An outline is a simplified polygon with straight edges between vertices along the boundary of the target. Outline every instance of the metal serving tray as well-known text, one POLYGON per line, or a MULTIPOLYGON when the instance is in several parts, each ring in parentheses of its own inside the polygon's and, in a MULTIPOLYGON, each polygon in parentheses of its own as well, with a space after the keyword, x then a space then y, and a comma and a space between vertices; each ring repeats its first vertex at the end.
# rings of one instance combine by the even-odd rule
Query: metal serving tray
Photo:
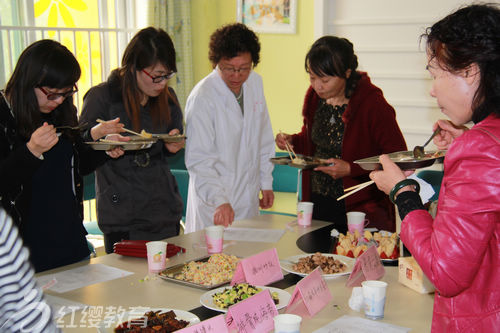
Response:
MULTIPOLYGON (((442 163, 446 152, 446 150, 440 150, 436 151, 425 151, 426 156, 422 158, 414 158, 413 151, 401 151, 388 154, 392 161, 396 163, 402 170, 410 170, 422 168, 430 166, 435 163, 442 163), (439 156, 434 156, 436 154, 439 156)), ((362 168, 366 170, 375 170, 383 168, 379 161, 379 155, 371 157, 354 161, 356 163, 362 168)))
POLYGON ((180 264, 170 267, 159 273, 159 277, 164 280, 191 287, 206 290, 217 288, 230 283, 231 279, 218 284, 209 285, 205 285, 183 280, 178 279, 174 278, 181 273, 184 266, 192 261, 201 262, 207 262, 211 255, 207 255, 209 256, 202 257, 198 259, 190 260, 180 264))

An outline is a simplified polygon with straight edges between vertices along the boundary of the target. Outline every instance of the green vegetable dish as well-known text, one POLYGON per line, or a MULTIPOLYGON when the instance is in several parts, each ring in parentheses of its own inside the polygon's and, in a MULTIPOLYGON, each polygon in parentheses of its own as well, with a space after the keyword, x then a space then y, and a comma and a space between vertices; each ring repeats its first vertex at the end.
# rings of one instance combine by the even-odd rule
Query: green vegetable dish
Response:
MULTIPOLYGON (((252 296, 262 291, 262 288, 257 287, 246 283, 236 284, 232 288, 228 288, 224 289, 224 291, 216 293, 212 296, 214 305, 219 308, 226 309, 230 306, 235 304, 252 296)), ((275 304, 279 304, 279 297, 277 292, 272 292, 271 295, 273 300, 275 304)))

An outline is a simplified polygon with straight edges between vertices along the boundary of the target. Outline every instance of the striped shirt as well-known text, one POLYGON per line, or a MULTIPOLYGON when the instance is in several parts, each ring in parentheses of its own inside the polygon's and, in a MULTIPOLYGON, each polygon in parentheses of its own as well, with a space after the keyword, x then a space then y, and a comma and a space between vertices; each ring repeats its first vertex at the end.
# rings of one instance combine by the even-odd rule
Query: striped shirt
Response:
POLYGON ((34 276, 34 271, 28 260, 29 254, 27 249, 23 246, 22 241, 18 235, 18 231, 17 227, 13 225, 12 220, 1 207, 0 209, 0 332, 60 332, 52 320, 52 311, 48 304, 44 301, 42 291, 36 286, 34 276))

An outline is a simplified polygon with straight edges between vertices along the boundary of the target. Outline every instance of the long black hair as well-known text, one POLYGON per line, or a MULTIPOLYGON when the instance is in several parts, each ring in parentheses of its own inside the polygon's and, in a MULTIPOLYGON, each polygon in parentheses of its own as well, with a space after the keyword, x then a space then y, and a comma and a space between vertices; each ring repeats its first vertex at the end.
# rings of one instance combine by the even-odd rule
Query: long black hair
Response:
POLYGON ((468 68, 471 64, 477 64, 480 71, 480 82, 472 103, 472 122, 477 123, 493 113, 500 117, 500 6, 496 4, 479 4, 464 7, 449 15, 433 25, 421 37, 427 39, 427 51, 431 59, 436 58, 437 62, 443 69, 452 73, 457 73, 468 68))
POLYGON ((329 76, 336 76, 346 80, 345 97, 349 98, 354 90, 357 82, 359 81, 360 75, 356 70, 358 66, 358 61, 353 49, 353 44, 347 39, 334 36, 323 36, 314 42, 307 54, 305 60, 305 66, 306 72, 315 74, 320 77, 329 76), (347 70, 351 71, 349 78, 347 75, 347 70))
MULTIPOLYGON (((40 40, 30 45, 21 53, 13 73, 6 86, 5 93, 17 123, 18 134, 27 141, 36 129, 42 125, 42 116, 34 89, 38 87, 47 87, 59 89, 73 87, 79 79, 81 74, 80 67, 75 57, 65 46, 54 40, 40 40)), ((52 121, 55 125, 77 125, 77 114, 72 98, 68 97, 55 109, 50 114, 52 121)))
MULTIPOLYGON (((122 65, 119 71, 122 82, 121 81, 123 99, 126 111, 132 122, 133 128, 137 131, 141 130, 140 117, 140 102, 142 99, 142 94, 137 83, 137 72, 154 65, 160 63, 170 71, 177 72, 176 61, 176 54, 173 42, 169 36, 164 30, 152 27, 148 27, 141 30, 132 38, 124 52, 122 59, 122 65)), ((150 110, 154 126, 170 123, 171 117, 168 103, 169 99, 178 105, 178 101, 169 93, 168 84, 158 97, 149 98, 150 110)))

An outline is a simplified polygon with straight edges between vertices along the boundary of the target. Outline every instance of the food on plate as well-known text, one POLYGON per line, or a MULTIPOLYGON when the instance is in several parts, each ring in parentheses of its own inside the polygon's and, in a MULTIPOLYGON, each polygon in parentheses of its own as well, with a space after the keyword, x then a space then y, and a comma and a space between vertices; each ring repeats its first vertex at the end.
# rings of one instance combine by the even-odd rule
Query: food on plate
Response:
POLYGON ((395 259, 399 257, 398 241, 398 237, 396 233, 382 232, 376 232, 372 234, 370 231, 365 230, 363 236, 356 229, 355 233, 347 232, 346 235, 340 233, 338 237, 338 241, 336 249, 336 254, 356 258, 366 251, 371 244, 377 246, 377 251, 382 259, 395 259))
MULTIPOLYGON (((215 293, 212 297, 214 305, 219 308, 224 309, 252 296, 262 291, 262 289, 247 283, 243 283, 239 284, 236 284, 230 288, 225 288, 223 291, 215 293)), ((279 304, 279 296, 277 292, 272 292, 271 295, 273 300, 275 304, 279 304)))
POLYGON ((152 134, 147 132, 144 129, 140 131, 141 136, 142 136, 146 138, 152 138, 153 135, 152 134))
POLYGON ((230 281, 232 278, 239 259, 235 256, 220 253, 211 255, 207 262, 196 261, 192 261, 184 266, 181 273, 177 274, 167 274, 168 277, 203 285, 208 286, 214 285, 230 281))
POLYGON ((314 254, 306 257, 300 258, 298 262, 292 266, 293 270, 298 272, 307 274, 311 272, 319 266, 323 272, 323 274, 333 274, 343 272, 347 269, 346 265, 340 261, 332 257, 325 256, 318 252, 314 254))
POLYGON ((307 163, 305 159, 298 157, 292 159, 292 163, 300 165, 306 165, 307 163))
POLYGON ((147 333, 151 332, 166 333, 174 332, 187 326, 190 322, 183 320, 178 320, 173 310, 163 313, 159 309, 158 311, 150 311, 145 313, 142 317, 125 322, 117 326, 114 331, 116 333, 140 333, 138 332, 147 333))

